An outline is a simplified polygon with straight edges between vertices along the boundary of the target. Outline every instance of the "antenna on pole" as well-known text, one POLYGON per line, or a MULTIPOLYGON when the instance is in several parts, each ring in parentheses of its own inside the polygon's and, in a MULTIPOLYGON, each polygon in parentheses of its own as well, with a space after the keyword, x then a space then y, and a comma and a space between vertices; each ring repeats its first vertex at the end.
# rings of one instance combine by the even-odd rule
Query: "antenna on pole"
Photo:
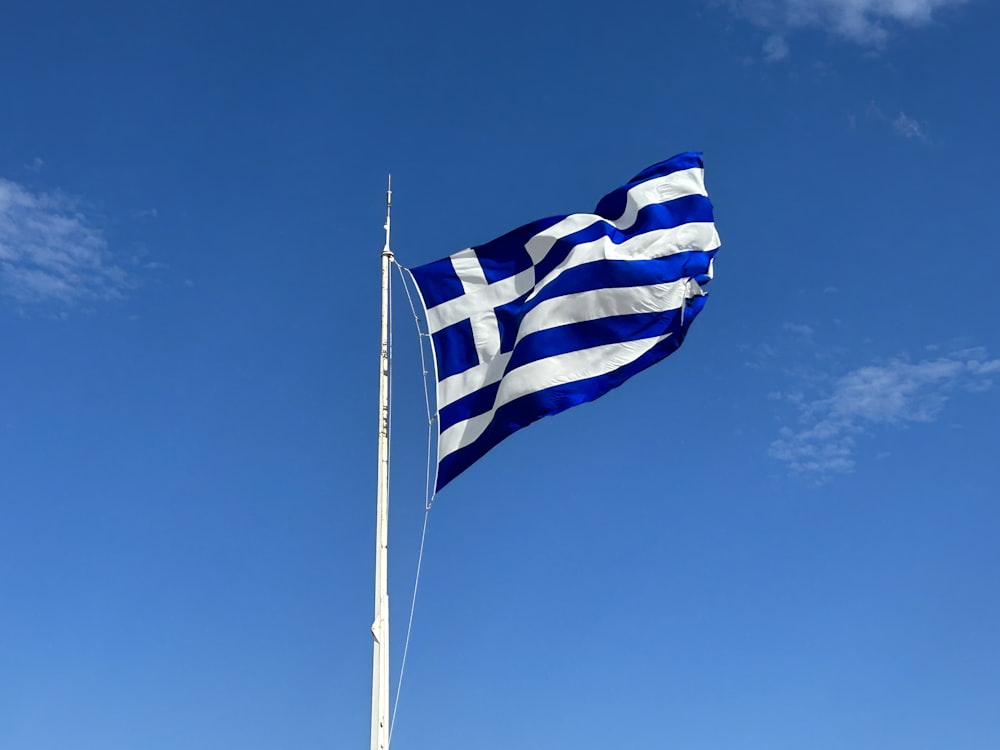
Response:
POLYGON ((391 172, 388 176, 388 184, 386 198, 387 215, 384 227, 385 231, 385 244, 383 252, 387 251, 391 253, 390 246, 391 207, 392 194, 391 185, 391 172))

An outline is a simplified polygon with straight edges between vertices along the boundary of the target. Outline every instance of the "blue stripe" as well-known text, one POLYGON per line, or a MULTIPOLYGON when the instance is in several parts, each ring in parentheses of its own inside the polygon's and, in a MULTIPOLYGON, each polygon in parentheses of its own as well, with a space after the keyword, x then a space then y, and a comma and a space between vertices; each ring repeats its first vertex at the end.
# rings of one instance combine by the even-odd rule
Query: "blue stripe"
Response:
POLYGON ((634 375, 670 355, 680 346, 691 323, 703 306, 704 298, 695 298, 688 307, 683 328, 634 361, 605 375, 558 385, 523 396, 498 408, 489 426, 475 442, 444 457, 440 462, 436 489, 440 491, 448 483, 508 436, 537 420, 563 411, 576 405, 594 400, 620 385, 634 375))
POLYGON ((563 325, 535 332, 527 336, 518 343, 506 368, 505 374, 537 360, 565 353, 618 342, 632 341, 662 335, 668 332, 678 330, 682 315, 679 309, 612 316, 563 325))
MULTIPOLYGON (((649 313, 639 313, 610 317, 570 324, 536 332, 527 336, 518 343, 505 369, 504 376, 521 366, 539 359, 602 345, 651 338, 680 330, 681 311, 676 309, 649 313)), ((494 383, 440 408, 439 417, 442 430, 467 419, 490 411, 494 405, 499 383, 494 383)), ((683 317, 686 326, 692 318, 691 313, 685 310, 683 317)))
POLYGON ((442 431, 466 419, 491 411, 495 405, 496 397, 501 381, 497 381, 467 395, 439 409, 439 423, 442 431))
POLYGON ((606 237, 614 244, 619 245, 637 236, 650 231, 673 228, 692 222, 702 222, 709 223, 713 221, 712 204, 706 196, 692 195, 657 204, 652 204, 641 209, 631 227, 621 230, 606 222, 599 221, 558 240, 548 252, 535 266, 535 280, 543 278, 567 258, 578 245, 606 237))
POLYGON ((601 289, 651 285, 670 282, 689 277, 703 277, 707 274, 717 249, 709 251, 687 251, 649 260, 601 260, 567 269, 557 277, 540 288, 539 293, 522 307, 520 313, 521 317, 546 300, 571 294, 601 289))
POLYGON ((620 217, 624 211, 627 203, 627 193, 632 187, 649 180, 692 168, 703 168, 703 163, 700 152, 686 152, 648 167, 632 178, 629 182, 605 196, 598 204, 595 213, 606 218, 614 220, 620 217))

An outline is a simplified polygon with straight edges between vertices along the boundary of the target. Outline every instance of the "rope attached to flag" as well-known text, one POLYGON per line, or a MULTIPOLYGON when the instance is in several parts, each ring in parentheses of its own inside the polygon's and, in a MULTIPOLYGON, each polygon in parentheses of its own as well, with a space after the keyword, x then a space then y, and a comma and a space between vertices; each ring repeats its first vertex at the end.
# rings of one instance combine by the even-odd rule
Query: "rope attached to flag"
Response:
POLYGON ((397 683, 395 698, 389 724, 389 734, 388 738, 391 744, 392 733, 394 728, 410 641, 425 544, 429 515, 435 497, 436 471, 437 465, 432 454, 431 446, 437 414, 432 412, 430 398, 428 380, 429 373, 425 356, 424 339, 429 339, 429 334, 423 332, 419 315, 406 280, 407 269, 394 260, 392 260, 397 269, 413 315, 420 340, 420 353, 425 406, 428 425, 425 484, 425 509, 408 621, 399 676, 397 683))

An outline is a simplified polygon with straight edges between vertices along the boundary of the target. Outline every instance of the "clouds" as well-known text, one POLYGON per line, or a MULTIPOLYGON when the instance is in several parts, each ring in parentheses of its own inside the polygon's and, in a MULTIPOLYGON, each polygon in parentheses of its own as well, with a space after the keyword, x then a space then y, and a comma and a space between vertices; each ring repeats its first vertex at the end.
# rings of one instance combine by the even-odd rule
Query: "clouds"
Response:
MULTIPOLYGON (((865 111, 865 120, 889 128, 898 137, 908 140, 913 140, 930 143, 931 139, 923 123, 904 112, 900 111, 894 118, 886 114, 876 102, 870 101, 865 111)), ((858 119, 856 115, 852 115, 850 120, 852 129, 856 129, 858 125, 858 119)))
POLYGON ((892 122, 893 130, 900 136, 906 139, 914 139, 927 141, 928 138, 923 128, 919 122, 904 113, 901 112, 892 122))
POLYGON ((782 329, 787 332, 806 338, 811 338, 815 333, 815 329, 811 326, 806 324, 796 323, 789 321, 787 321, 782 324, 782 329))
POLYGON ((37 193, 18 183, 0 178, 0 294, 22 304, 54 302, 72 304, 85 300, 105 300, 119 297, 132 283, 130 276, 111 259, 103 232, 92 225, 75 200, 58 193, 37 193))
POLYGON ((764 59, 768 62, 775 62, 788 56, 789 52, 789 48, 787 42, 783 36, 779 34, 771 34, 764 43, 763 47, 764 59))
POLYGON ((772 32, 763 46, 765 59, 772 61, 784 58, 789 52, 785 36, 794 29, 813 28, 824 30, 835 36, 866 47, 878 47, 884 43, 892 31, 901 28, 922 26, 931 23, 941 12, 967 4, 968 0, 726 0, 728 7, 735 13, 772 32))
POLYGON ((973 392, 985 390, 992 386, 992 376, 1000 374, 1000 359, 990 359, 984 349, 976 348, 952 352, 946 356, 914 362, 901 358, 858 367, 839 377, 821 383, 817 393, 810 397, 798 392, 772 394, 772 398, 792 402, 798 414, 797 426, 783 428, 769 449, 770 456, 786 463, 793 472, 808 474, 820 480, 854 471, 856 444, 859 438, 880 426, 900 428, 912 424, 933 422, 939 416, 952 394, 960 391, 973 392))

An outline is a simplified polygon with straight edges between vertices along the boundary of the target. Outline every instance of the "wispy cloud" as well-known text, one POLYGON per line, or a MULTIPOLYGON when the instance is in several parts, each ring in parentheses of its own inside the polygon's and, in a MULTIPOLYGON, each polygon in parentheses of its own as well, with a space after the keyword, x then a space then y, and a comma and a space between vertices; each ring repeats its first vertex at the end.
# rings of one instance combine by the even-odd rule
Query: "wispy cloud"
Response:
POLYGON ((772 61, 784 58, 789 52, 786 38, 791 31, 803 28, 817 28, 865 47, 876 48, 883 45, 893 31, 905 27, 915 27, 928 24, 942 11, 963 5, 969 0, 724 0, 732 11, 771 32, 764 44, 764 58, 772 61))
POLYGON ((929 140, 924 129, 918 121, 901 112, 893 121, 892 125, 895 132, 902 137, 908 139, 916 139, 925 141, 929 140))
MULTIPOLYGON (((930 143, 931 139, 924 125, 918 120, 903 112, 899 112, 894 118, 884 112, 882 108, 874 101, 870 101, 864 111, 864 121, 874 123, 881 127, 889 128, 899 137, 909 140, 917 140, 930 143)), ((855 115, 851 129, 857 129, 857 119, 855 115)))
POLYGON ((958 391, 974 392, 989 389, 992 385, 992 376, 1000 374, 1000 359, 990 359, 984 349, 974 348, 954 352, 942 357, 915 362, 899 358, 855 368, 840 377, 820 383, 821 391, 810 398, 798 391, 772 394, 770 397, 790 402, 798 412, 797 426, 783 428, 778 439, 770 444, 769 455, 786 463, 793 472, 809 475, 820 481, 854 471, 856 446, 859 439, 877 426, 904 427, 911 424, 932 422, 937 418, 952 395, 958 391))
POLYGON ((86 300, 106 300, 118 297, 133 284, 129 274, 113 261, 103 232, 88 219, 77 201, 63 194, 35 192, 21 184, 0 178, 0 294, 22 304, 55 302, 69 305, 86 300))
POLYGON ((811 325, 796 323, 787 321, 782 324, 782 329, 787 332, 806 338, 811 338, 815 333, 814 329, 811 325))
POLYGON ((765 40, 763 47, 764 59, 768 62, 775 62, 788 56, 789 52, 788 44, 785 38, 780 34, 773 34, 765 40))

